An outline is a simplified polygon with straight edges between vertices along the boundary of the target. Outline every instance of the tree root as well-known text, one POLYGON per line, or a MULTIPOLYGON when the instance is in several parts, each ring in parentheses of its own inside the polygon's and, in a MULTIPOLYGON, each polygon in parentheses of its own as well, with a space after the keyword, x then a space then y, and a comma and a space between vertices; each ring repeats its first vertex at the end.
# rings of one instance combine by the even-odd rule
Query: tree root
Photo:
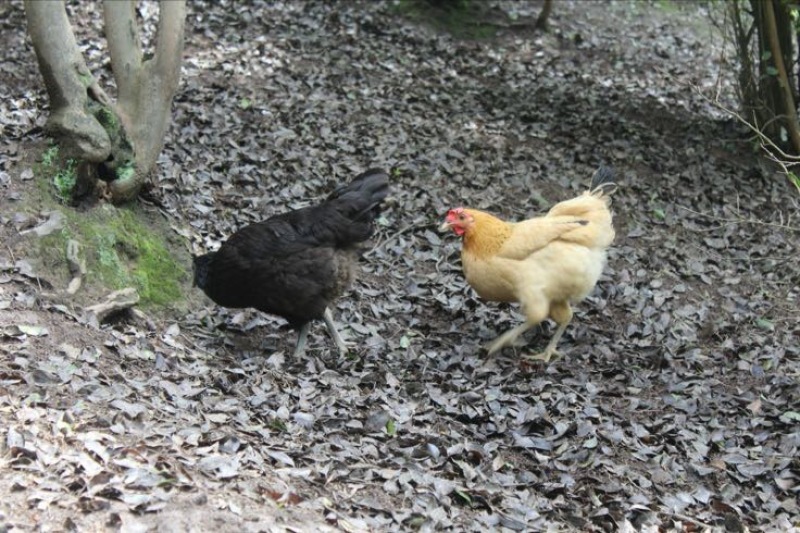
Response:
POLYGON ((105 301, 91 306, 85 307, 84 312, 88 321, 93 324, 98 326, 110 316, 120 311, 131 308, 138 303, 140 298, 136 289, 130 287, 113 292, 107 296, 105 301))

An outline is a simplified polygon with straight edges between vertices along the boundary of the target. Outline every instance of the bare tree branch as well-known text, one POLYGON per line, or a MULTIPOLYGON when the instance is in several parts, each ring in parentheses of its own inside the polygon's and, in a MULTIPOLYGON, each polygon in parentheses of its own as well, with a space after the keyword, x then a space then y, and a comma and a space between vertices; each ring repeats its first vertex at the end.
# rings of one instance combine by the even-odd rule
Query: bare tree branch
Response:
POLYGON ((787 217, 787 221, 784 223, 776 223, 768 222, 750 217, 751 218, 744 218, 737 210, 737 214, 735 218, 727 218, 711 215, 693 210, 683 206, 677 206, 678 208, 699 216, 712 220, 724 223, 727 225, 738 224, 747 224, 758 225, 777 228, 793 232, 800 232, 800 227, 791 226, 791 217, 787 217))
POLYGON ((120 101, 134 100, 142 67, 142 50, 138 27, 135 14, 135 6, 133 0, 104 0, 104 21, 112 68, 118 88, 120 101))
POLYGON ((25 8, 28 25, 28 31, 32 39, 35 51, 39 60, 46 87, 55 86, 63 88, 63 92, 56 92, 50 96, 52 106, 59 107, 71 105, 70 96, 75 90, 80 90, 84 87, 71 72, 66 72, 60 67, 66 63, 74 62, 77 57, 82 61, 75 67, 89 72, 78 51, 77 44, 70 25, 63 2, 58 2, 58 10, 55 3, 25 0, 25 8))
POLYGON ((89 161, 97 162, 104 161, 111 151, 111 142, 103 126, 85 109, 87 91, 95 82, 78 47, 67 16, 64 2, 60 0, 43 1, 25 0, 25 9, 29 32, 53 110, 48 120, 48 128, 63 139, 66 151, 89 161))
POLYGON ((173 91, 177 89, 180 77, 180 68, 182 61, 183 41, 186 5, 184 0, 174 1, 165 1, 160 4, 160 14, 155 55, 155 68, 158 75, 167 79, 167 83, 173 91))
POLYGON ((800 192, 800 185, 797 180, 791 178, 796 175, 790 168, 800 165, 800 156, 796 156, 788 154, 782 150, 765 134, 755 125, 746 120, 738 113, 726 107, 719 102, 708 97, 697 87, 693 85, 693 88, 698 95, 712 105, 723 111, 736 119, 754 133, 759 140, 761 148, 768 158, 779 166, 781 171, 800 192))

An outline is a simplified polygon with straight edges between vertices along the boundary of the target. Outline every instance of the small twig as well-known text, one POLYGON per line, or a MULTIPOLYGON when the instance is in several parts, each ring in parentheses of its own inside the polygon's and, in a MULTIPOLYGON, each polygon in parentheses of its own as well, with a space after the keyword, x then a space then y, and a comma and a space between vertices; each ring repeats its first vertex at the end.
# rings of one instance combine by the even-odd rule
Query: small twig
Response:
MULTIPOLYGON (((800 163, 800 157, 788 154, 779 147, 757 127, 746 120, 738 113, 726 107, 717 101, 711 99, 703 93, 696 85, 694 89, 699 96, 715 107, 732 116, 757 135, 761 142, 762 146, 766 145, 776 151, 780 156, 794 164, 800 163)), ((781 161, 781 166, 786 167, 781 161)))
POLYGON ((556 387, 560 387, 566 389, 570 391, 583 400, 584 402, 589 403, 589 400, 581 393, 576 390, 572 387, 568 385, 561 383, 556 382, 552 384, 552 385, 556 387))
POLYGON ((693 85, 693 88, 698 95, 712 105, 735 118, 753 132, 758 138, 762 149, 770 160, 777 164, 793 185, 800 191, 800 185, 794 179, 790 179, 795 175, 789 168, 800 164, 800 156, 793 156, 785 152, 779 147, 755 125, 752 124, 746 120, 739 114, 707 96, 697 87, 693 85), (777 152, 778 156, 772 152, 777 152))
POLYGON ((377 244, 371 249, 364 254, 365 259, 371 256, 378 250, 386 246, 386 245, 402 235, 413 229, 417 229, 423 227, 430 226, 430 222, 420 223, 426 219, 423 217, 419 217, 409 224, 396 232, 381 242, 377 244))
POLYGON ((671 516, 679 520, 689 522, 701 527, 713 530, 715 526, 703 522, 699 520, 695 519, 683 514, 667 511, 662 512, 667 515, 671 516))
POLYGON ((768 226, 795 232, 800 232, 800 228, 788 225, 788 221, 786 224, 781 224, 766 222, 761 220, 749 218, 728 219, 699 212, 683 206, 677 206, 679 208, 699 216, 713 220, 726 223, 725 225, 748 224, 768 226))
POLYGON ((11 264, 14 265, 16 263, 16 259, 14 253, 14 252, 10 245, 6 244, 6 249, 8 252, 10 256, 11 260, 11 264))

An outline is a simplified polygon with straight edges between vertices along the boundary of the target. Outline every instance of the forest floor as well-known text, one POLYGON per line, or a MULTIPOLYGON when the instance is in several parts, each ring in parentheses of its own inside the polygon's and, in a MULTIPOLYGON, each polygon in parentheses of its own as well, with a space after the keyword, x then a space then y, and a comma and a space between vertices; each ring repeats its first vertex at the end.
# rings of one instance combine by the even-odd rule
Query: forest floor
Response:
MULTIPOLYGON (((69 274, 42 260, 32 228, 47 220, 35 167, 43 151, 47 101, 26 31, 21 1, 1 5, 0 130, 0 449, 0 531, 374 531, 378 530, 541 531, 787 531, 800 527, 800 304, 800 194, 764 160, 744 127, 713 106, 709 97, 733 108, 733 62, 703 3, 557 1, 548 34, 533 29, 540 2, 486 2, 478 15, 460 20, 458 36, 402 2, 273 2, 242 8, 237 2, 189 2, 184 69, 171 129, 151 188, 132 209, 168 234, 171 250, 186 272, 181 282, 186 299, 166 309, 144 307, 98 326, 82 310, 108 291, 90 283, 73 298, 52 297, 65 288, 69 274), (241 226, 318 200, 360 171, 377 165, 391 171, 393 192, 356 284, 334 312, 353 354, 341 359, 320 324, 313 327, 306 358, 292 359, 295 335, 279 318, 216 307, 191 285, 190 254, 210 250, 241 226), (480 346, 521 319, 515 307, 482 302, 462 280, 458 240, 435 232, 447 208, 463 205, 486 209, 510 219, 526 218, 582 191, 601 163, 616 167, 620 183, 613 204, 617 234, 605 273, 560 342, 562 358, 547 365, 526 364, 519 356, 546 343, 554 328, 547 324, 527 336, 529 346, 488 358, 480 346)), ((69 8, 92 70, 105 81, 109 78, 99 6, 85 1, 69 8)))

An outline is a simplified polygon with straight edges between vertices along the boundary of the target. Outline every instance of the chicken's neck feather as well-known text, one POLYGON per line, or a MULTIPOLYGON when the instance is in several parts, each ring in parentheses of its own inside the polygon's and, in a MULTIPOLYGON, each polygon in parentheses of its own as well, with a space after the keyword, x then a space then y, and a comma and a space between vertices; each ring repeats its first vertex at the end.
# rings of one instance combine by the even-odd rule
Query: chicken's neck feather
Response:
POLYGON ((479 257, 487 257, 497 253, 511 234, 513 225, 484 212, 475 210, 467 210, 470 215, 472 215, 474 222, 467 230, 464 235, 463 247, 464 251, 479 257))

